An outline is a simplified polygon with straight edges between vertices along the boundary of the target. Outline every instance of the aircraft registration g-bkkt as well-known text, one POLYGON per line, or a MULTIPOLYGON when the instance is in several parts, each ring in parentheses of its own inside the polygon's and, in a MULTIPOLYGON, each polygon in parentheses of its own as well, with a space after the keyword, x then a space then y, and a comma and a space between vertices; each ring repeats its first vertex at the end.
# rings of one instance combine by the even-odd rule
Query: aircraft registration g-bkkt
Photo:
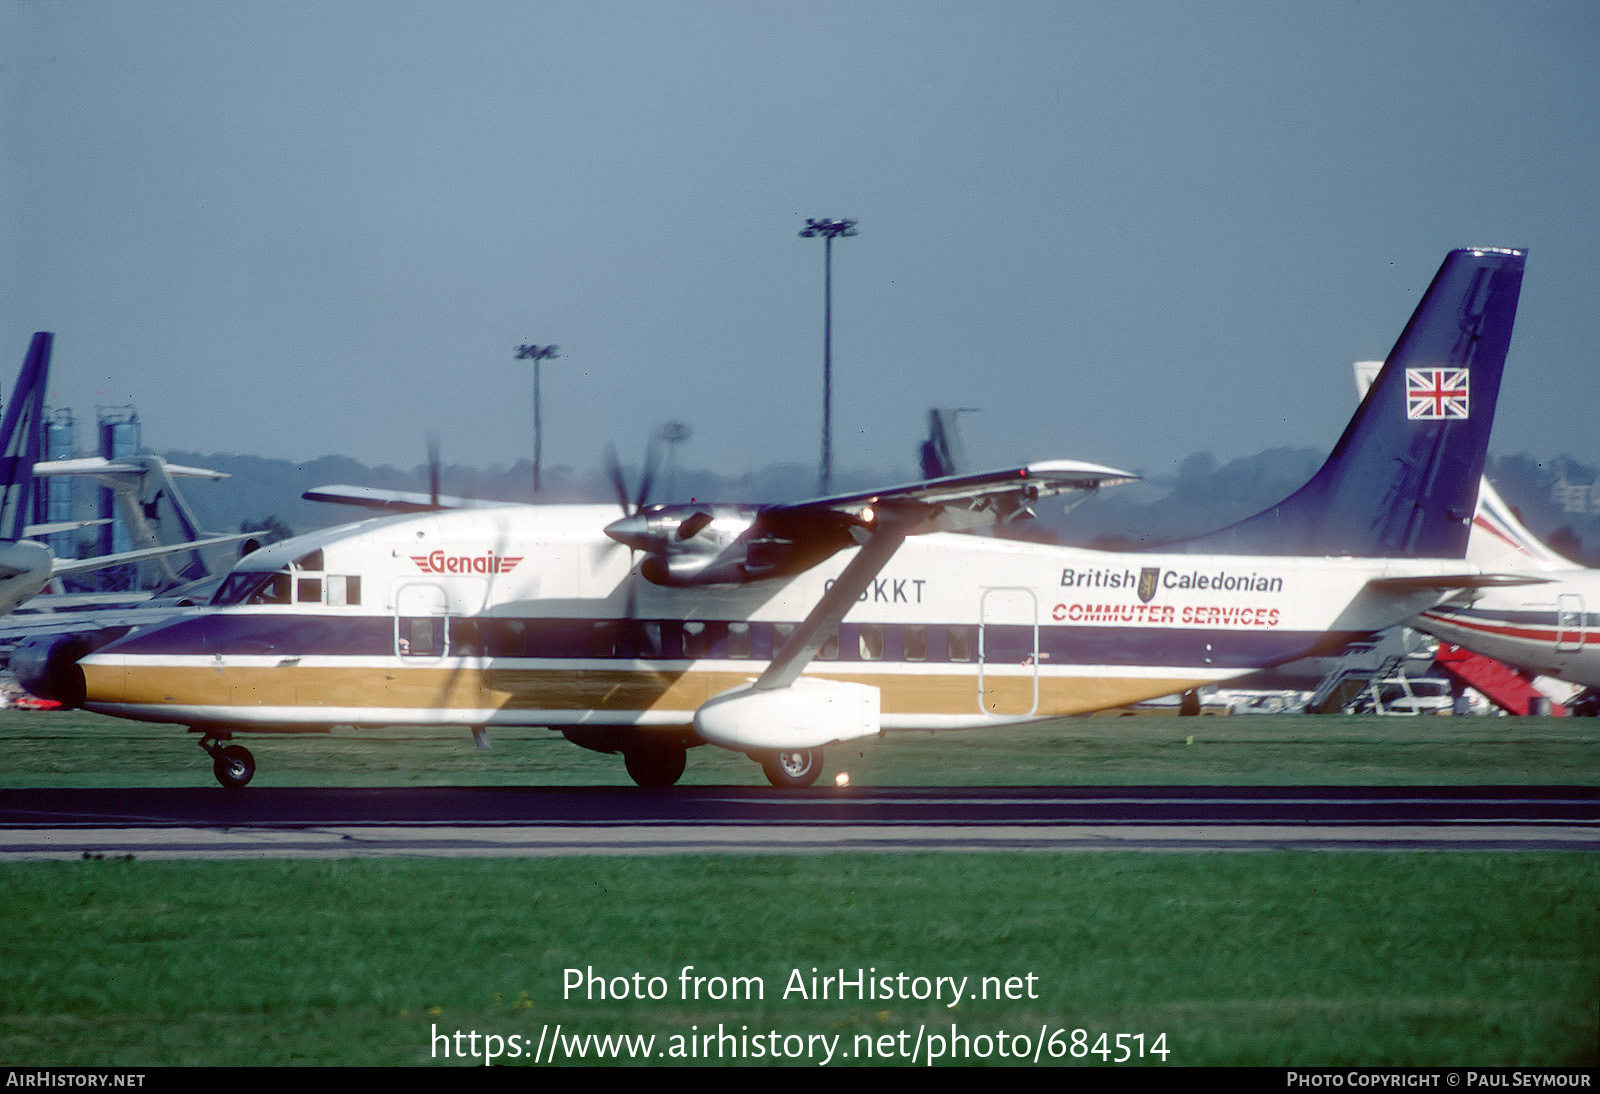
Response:
POLYGON ((588 749, 621 753, 635 782, 667 786, 683 773, 687 748, 707 743, 750 754, 777 786, 807 786, 819 775, 824 747, 895 730, 977 728, 1089 712, 1197 687, 1331 649, 1497 579, 1463 559, 1522 277, 1522 252, 1481 248, 1450 253, 1327 463, 1307 485, 1276 507, 1215 533, 1148 553, 1105 552, 961 533, 1008 522, 1045 496, 1088 493, 1131 476, 1094 464, 1044 463, 1005 472, 951 477, 886 491, 768 507, 653 505, 621 518, 603 506, 501 506, 399 515, 333 529, 267 547, 241 560, 208 607, 128 635, 80 659, 42 657, 29 687, 110 715, 185 725, 199 732, 223 785, 243 786, 255 769, 247 750, 222 743, 239 731, 304 731, 344 725, 548 726, 588 749))

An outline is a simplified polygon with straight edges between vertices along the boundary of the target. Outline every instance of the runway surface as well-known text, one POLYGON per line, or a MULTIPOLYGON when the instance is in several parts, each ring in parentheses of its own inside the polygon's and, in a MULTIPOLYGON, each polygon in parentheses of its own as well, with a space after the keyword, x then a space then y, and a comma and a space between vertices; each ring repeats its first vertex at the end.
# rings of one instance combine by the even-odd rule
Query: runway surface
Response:
POLYGON ((566 788, 323 788, 0 790, 0 859, 107 857, 337 857, 379 855, 515 855, 874 851, 1383 849, 1600 850, 1600 788, 1596 787, 1124 787, 822 788, 796 792, 754 787, 689 787, 650 791, 626 787, 566 788))

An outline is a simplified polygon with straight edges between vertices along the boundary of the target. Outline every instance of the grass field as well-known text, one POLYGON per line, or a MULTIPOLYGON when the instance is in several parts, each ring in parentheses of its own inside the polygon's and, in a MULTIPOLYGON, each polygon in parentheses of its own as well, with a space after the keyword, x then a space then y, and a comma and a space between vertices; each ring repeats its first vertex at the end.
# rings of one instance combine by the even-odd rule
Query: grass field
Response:
MULTIPOLYGON (((1594 1064, 1600 1061, 1600 855, 1331 853, 674 856, 628 859, 393 860, 210 862, 80 861, 0 864, 0 1061, 20 1065, 453 1064, 490 1034, 530 1054, 541 1035, 652 1034, 651 1064, 707 1047, 778 1048, 782 1063, 820 1064, 903 1063, 941 1039, 962 1063, 996 1063, 1023 1047, 1094 1065, 1097 1035, 1143 1034, 1155 1064, 1594 1064), (796 969, 806 982, 817 972, 938 978, 1015 980, 1017 998, 939 1000, 783 997, 796 969), (659 977, 660 1000, 562 998, 565 969, 590 970, 603 977, 659 977), (763 999, 682 999, 682 968, 700 976, 762 984, 763 999)), ((831 757, 857 784, 1247 783, 1284 784, 1596 783, 1600 720, 1277 718, 1074 719, 1025 730, 893 737, 831 757)), ((477 752, 463 733, 250 738, 263 785, 618 784, 622 764, 539 732, 497 733, 493 752, 477 752)), ((180 732, 75 714, 0 715, 0 786, 212 785, 207 758, 180 732)), ((695 749, 686 782, 757 784, 760 771, 743 757, 695 749)))
POLYGON ((1100 1032, 1165 1036, 1166 1064, 1594 1064, 1600 1028, 1600 864, 1593 856, 1444 854, 1014 855, 694 857, 477 861, 189 862, 77 862, 10 865, 0 871, 1 943, 0 1060, 36 1064, 429 1064, 434 1030, 529 1038, 559 1023, 568 1034, 654 1034, 663 1053, 673 1037, 716 1031, 830 1037, 856 1063, 857 1036, 957 1030, 976 1035, 1100 1032), (795 969, 804 981, 842 969, 888 975, 1017 978, 1017 999, 940 1001, 783 998, 795 969), (665 998, 641 1002, 563 998, 566 968, 612 977, 660 976, 665 998), (708 978, 760 978, 761 1000, 682 1000, 682 968, 708 978))

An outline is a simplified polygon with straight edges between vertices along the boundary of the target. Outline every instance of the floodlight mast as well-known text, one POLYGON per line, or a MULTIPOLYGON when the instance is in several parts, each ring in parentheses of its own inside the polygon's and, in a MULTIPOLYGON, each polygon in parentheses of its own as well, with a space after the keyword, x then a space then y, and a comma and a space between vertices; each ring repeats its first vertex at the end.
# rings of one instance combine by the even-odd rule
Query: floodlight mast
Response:
POLYGON ((808 218, 806 227, 798 234, 803 238, 823 237, 825 242, 825 314, 824 337, 824 398, 820 486, 823 496, 831 493, 831 247, 835 237, 852 237, 859 234, 855 227, 858 222, 855 218, 817 219, 808 218))
POLYGON ((541 446, 540 366, 543 361, 556 358, 559 346, 553 345, 541 346, 530 344, 526 344, 515 347, 515 359, 533 361, 534 378, 533 395, 534 425, 534 445, 533 468, 534 492, 536 496, 542 490, 541 475, 541 446))

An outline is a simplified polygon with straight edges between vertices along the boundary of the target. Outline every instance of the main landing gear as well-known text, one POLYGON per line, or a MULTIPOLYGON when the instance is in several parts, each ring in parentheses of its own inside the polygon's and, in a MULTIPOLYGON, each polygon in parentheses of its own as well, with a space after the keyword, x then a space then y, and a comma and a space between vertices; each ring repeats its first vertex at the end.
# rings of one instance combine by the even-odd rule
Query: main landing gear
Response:
POLYGON ((823 750, 819 749, 785 750, 760 754, 757 758, 769 782, 775 787, 787 789, 796 789, 809 787, 815 783, 821 772, 823 764, 823 750))
MULTIPOLYGON (((686 766, 686 748, 676 744, 653 743, 636 745, 622 750, 627 772, 636 785, 647 788, 663 788, 673 786, 682 775, 686 766)), ((823 751, 819 748, 755 753, 751 755, 761 766, 769 782, 777 788, 798 789, 812 786, 817 780, 823 767, 823 751)))
POLYGON ((255 772, 256 766, 254 758, 248 749, 237 745, 222 746, 214 736, 205 735, 198 744, 213 758, 213 772, 219 783, 226 789, 241 789, 250 782, 255 772))
POLYGON ((650 788, 659 788, 673 786, 684 772, 686 765, 686 748, 676 745, 653 745, 635 747, 624 751, 625 766, 629 775, 638 786, 650 788))

